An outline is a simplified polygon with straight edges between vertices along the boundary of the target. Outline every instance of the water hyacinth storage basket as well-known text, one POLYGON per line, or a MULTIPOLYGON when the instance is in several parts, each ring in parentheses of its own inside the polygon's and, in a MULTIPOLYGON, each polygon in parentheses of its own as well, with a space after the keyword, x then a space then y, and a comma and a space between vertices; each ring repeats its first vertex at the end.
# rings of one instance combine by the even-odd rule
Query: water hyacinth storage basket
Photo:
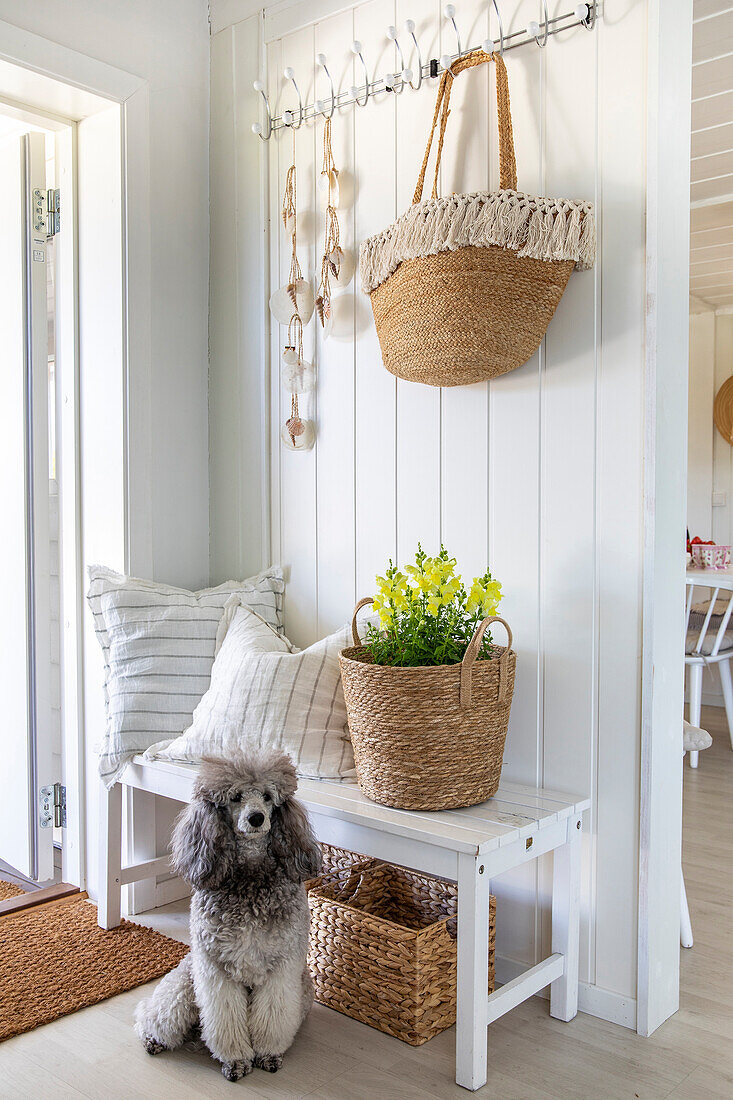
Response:
POLYGON ((499 783, 514 684, 516 662, 509 625, 499 617, 485 619, 478 627, 459 665, 400 667, 373 664, 370 646, 361 645, 355 618, 361 607, 373 601, 367 597, 357 605, 351 627, 355 645, 340 652, 339 661, 359 787, 370 799, 387 806, 415 810, 442 810, 478 804, 495 795, 499 783), (508 646, 490 646, 491 659, 477 659, 485 631, 496 622, 506 629, 508 646))
MULTIPOLYGON (((317 1002, 418 1047, 456 1022, 456 944, 457 884, 354 854, 345 869, 323 874, 307 884, 311 917, 308 961, 317 1002)), ((495 898, 490 897, 489 970, 488 993, 494 989, 495 898)))
POLYGON ((391 227, 361 243, 360 268, 363 291, 369 293, 385 368, 402 379, 440 386, 471 384, 501 375, 525 363, 538 348, 574 268, 587 269, 595 262, 596 236, 591 203, 533 197, 518 191, 507 75, 502 57, 478 49, 458 58, 442 76, 432 126, 412 205, 391 227), (499 134, 500 190, 438 197, 437 186, 453 81, 462 70, 495 62, 499 134), (431 199, 422 200, 424 180, 436 127, 439 134, 431 199))

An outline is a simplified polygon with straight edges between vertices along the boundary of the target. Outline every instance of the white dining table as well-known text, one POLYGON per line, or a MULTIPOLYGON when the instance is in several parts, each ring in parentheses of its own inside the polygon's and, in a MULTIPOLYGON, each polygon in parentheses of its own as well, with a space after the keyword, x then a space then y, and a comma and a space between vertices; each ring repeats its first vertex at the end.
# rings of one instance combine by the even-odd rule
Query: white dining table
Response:
POLYGON ((688 567, 686 571, 686 579, 687 583, 692 583, 711 588, 718 588, 724 590, 733 591, 733 567, 730 566, 725 569, 705 569, 688 567))

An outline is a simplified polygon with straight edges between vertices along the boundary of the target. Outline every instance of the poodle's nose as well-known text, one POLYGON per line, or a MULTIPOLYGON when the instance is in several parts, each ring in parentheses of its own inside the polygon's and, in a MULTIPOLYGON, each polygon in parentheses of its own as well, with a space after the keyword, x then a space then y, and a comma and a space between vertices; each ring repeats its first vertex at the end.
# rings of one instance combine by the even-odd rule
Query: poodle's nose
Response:
POLYGON ((256 828, 260 827, 264 821, 264 814, 260 812, 255 812, 249 816, 248 820, 251 825, 256 828))

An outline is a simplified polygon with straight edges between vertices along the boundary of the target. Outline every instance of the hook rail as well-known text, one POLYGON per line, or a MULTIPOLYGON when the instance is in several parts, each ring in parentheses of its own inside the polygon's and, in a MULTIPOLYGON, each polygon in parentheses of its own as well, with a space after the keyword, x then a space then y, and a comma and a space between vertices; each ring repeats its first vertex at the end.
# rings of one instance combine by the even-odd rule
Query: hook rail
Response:
MULTIPOLYGON (((364 57, 362 43, 355 41, 351 48, 362 68, 364 83, 337 94, 330 93, 327 102, 320 100, 303 106, 292 69, 288 68, 284 73, 298 92, 299 108, 296 112, 286 111, 272 118, 268 99, 261 82, 256 80, 254 86, 264 100, 267 124, 264 129, 257 123, 251 128, 264 140, 268 140, 272 132, 285 128, 298 128, 305 122, 312 121, 320 115, 331 117, 336 109, 352 105, 365 107, 371 95, 382 93, 400 94, 408 84, 417 91, 426 78, 439 75, 461 56, 479 47, 462 48, 455 17, 456 13, 454 5, 447 5, 443 14, 453 24, 459 52, 423 63, 412 20, 407 20, 405 30, 413 39, 417 61, 415 74, 408 67, 397 73, 388 73, 372 81, 368 81, 368 70, 364 57)), ((544 18, 541 23, 532 22, 527 29, 505 34, 496 0, 490 1, 498 22, 499 41, 486 40, 481 47, 489 53, 488 46, 503 53, 529 44, 544 48, 549 37, 578 26, 593 31, 597 13, 597 0, 575 6, 574 10, 549 19, 546 0, 542 0, 544 18)), ((389 27, 387 36, 395 43, 400 64, 404 61, 395 28, 389 27)), ((331 77, 319 54, 318 63, 324 70, 333 88, 331 77)))

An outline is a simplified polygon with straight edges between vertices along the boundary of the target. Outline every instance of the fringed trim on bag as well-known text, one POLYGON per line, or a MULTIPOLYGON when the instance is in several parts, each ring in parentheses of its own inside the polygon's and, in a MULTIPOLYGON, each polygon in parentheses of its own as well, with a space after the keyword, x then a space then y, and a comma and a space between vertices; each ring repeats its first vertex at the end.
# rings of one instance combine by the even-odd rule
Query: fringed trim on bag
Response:
POLYGON ((517 250, 518 256, 547 260, 573 260, 578 271, 590 268, 595 263, 596 243, 595 223, 592 203, 535 198, 510 190, 453 195, 416 203, 390 227, 364 241, 360 249, 360 273, 364 293, 370 293, 390 276, 403 261, 432 255, 469 246, 497 246, 517 250))

